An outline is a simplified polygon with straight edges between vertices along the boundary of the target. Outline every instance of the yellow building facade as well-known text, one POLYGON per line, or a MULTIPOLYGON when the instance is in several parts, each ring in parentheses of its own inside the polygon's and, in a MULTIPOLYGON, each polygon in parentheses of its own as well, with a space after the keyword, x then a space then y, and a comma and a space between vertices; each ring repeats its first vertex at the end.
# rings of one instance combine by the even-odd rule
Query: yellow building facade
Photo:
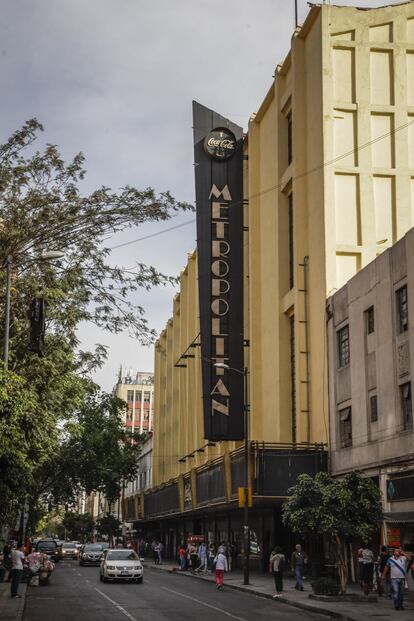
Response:
MULTIPOLYGON (((250 435, 252 455, 250 474, 253 490, 253 511, 258 510, 254 527, 260 535, 264 551, 282 527, 279 508, 289 486, 300 471, 314 472, 327 466, 322 457, 329 435, 326 328, 326 298, 414 226, 414 1, 399 5, 370 10, 325 5, 312 7, 303 25, 293 33, 290 52, 276 69, 273 82, 258 111, 251 117, 245 142, 244 271, 244 313, 245 363, 249 370, 250 435), (298 456, 297 467, 292 467, 292 455, 298 456)), ((240 442, 208 442, 204 439, 198 308, 197 253, 191 253, 180 279, 180 291, 173 300, 173 313, 155 346, 155 389, 153 467, 153 489, 136 499, 137 517, 161 534, 165 526, 172 532, 181 518, 191 518, 166 542, 172 553, 185 532, 202 532, 214 539, 232 536, 228 516, 233 511, 237 530, 237 485, 243 485, 238 467, 240 442), (217 488, 222 480, 222 490, 208 501, 207 482, 209 470, 217 488), (215 511, 215 526, 207 512, 215 511)))
MULTIPOLYGON (((251 440, 281 443, 328 442, 327 356, 325 330, 325 306, 327 295, 343 285, 348 279, 403 235, 414 223, 414 2, 401 5, 368 10, 325 5, 311 8, 304 25, 294 32, 290 53, 276 69, 275 79, 257 113, 250 120, 245 149, 248 159, 246 164, 245 251, 245 336, 250 346, 246 350, 246 363, 250 370, 251 440)), ((173 314, 155 348, 155 392, 154 485, 160 484, 237 447, 233 442, 204 447, 201 393, 201 372, 198 343, 197 255, 192 253, 181 276, 180 292, 174 299, 173 314)))

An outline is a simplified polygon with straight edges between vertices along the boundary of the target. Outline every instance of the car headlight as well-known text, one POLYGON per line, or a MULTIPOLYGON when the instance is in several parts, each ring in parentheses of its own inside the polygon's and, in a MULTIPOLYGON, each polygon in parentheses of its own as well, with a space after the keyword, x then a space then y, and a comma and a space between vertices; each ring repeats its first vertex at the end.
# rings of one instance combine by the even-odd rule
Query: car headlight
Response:
POLYGON ((111 570, 115 570, 116 568, 116 567, 111 565, 107 565, 107 569, 111 570))
POLYGON ((135 568, 133 569, 137 570, 141 569, 141 565, 137 565, 133 567, 135 568))

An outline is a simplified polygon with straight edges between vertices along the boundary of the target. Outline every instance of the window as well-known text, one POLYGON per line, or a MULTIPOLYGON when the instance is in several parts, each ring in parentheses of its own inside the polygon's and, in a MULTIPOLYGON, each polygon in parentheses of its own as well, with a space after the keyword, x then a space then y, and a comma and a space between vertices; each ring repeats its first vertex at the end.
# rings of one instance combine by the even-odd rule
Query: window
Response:
POLYGON ((378 421, 378 410, 377 395, 372 395, 369 397, 370 409, 370 419, 372 423, 378 421))
POLYGON ((296 444, 297 438, 297 428, 296 405, 296 379, 295 356, 295 318, 293 314, 289 319, 290 323, 290 354, 291 376, 291 402, 292 424, 292 442, 296 444))
POLYGON ((289 165, 292 161, 293 157, 293 150, 292 119, 292 114, 293 113, 289 112, 286 118, 287 118, 287 136, 288 158, 288 163, 289 165))
POLYGON ((136 403, 141 403, 142 399, 142 391, 136 391, 136 397, 135 395, 136 401, 136 403))
POLYGON ((347 366, 350 362, 349 332, 349 326, 345 326, 345 327, 339 330, 337 334, 338 342, 338 363, 339 367, 347 366))
POLYGON ((340 410, 339 413, 339 424, 340 440, 340 444, 341 448, 344 448, 352 446, 352 424, 351 407, 347 407, 340 410))
POLYGON ((294 285, 294 257, 293 234, 293 194, 291 193, 288 197, 288 240, 289 264, 289 286, 291 290, 294 285))
POLYGON ((411 383, 408 382, 400 386, 400 397, 401 409, 403 421, 403 429, 406 430, 412 429, 413 424, 412 415, 411 387, 411 383))
POLYGON ((134 391, 132 390, 128 390, 127 393, 127 401, 131 401, 132 403, 134 396, 134 391))
POLYGON ((133 420, 132 419, 132 412, 131 410, 127 410, 126 416, 126 420, 129 421, 133 420))
POLYGON ((146 392, 145 390, 144 395, 144 403, 150 403, 150 392, 146 392))
POLYGON ((407 292, 407 286, 404 286, 396 291, 397 320, 397 329, 398 335, 408 330, 408 315, 407 292))
POLYGON ((372 306, 365 311, 366 329, 366 333, 369 334, 373 333, 375 329, 374 306, 372 306))

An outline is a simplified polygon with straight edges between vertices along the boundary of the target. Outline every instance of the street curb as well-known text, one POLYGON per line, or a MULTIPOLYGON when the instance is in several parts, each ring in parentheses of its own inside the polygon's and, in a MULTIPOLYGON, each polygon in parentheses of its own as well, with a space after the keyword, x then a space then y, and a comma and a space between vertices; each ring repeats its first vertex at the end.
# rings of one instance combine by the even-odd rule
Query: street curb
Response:
MULTIPOLYGON (((277 600, 287 605, 314 613, 316 613, 343 621, 358 621, 354 618, 332 610, 324 609, 306 603, 298 602, 294 602, 285 598, 283 596, 277 600)), ((214 578, 203 577, 184 572, 169 570, 171 569, 163 569, 154 565, 149 567, 149 569, 162 571, 183 577, 191 578, 210 582, 214 582, 214 578)), ((236 590, 275 601, 272 595, 237 585, 225 583, 225 587, 231 589, 236 590)))

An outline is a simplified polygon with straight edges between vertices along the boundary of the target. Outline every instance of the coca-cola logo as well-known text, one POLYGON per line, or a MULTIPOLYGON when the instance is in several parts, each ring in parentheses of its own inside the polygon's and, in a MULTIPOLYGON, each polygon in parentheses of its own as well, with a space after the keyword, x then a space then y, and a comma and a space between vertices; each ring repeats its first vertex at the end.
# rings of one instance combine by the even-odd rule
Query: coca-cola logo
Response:
POLYGON ((205 152, 213 159, 220 161, 225 161, 231 158, 235 154, 237 143, 234 134, 226 128, 216 128, 210 132, 205 138, 204 145, 205 152))

